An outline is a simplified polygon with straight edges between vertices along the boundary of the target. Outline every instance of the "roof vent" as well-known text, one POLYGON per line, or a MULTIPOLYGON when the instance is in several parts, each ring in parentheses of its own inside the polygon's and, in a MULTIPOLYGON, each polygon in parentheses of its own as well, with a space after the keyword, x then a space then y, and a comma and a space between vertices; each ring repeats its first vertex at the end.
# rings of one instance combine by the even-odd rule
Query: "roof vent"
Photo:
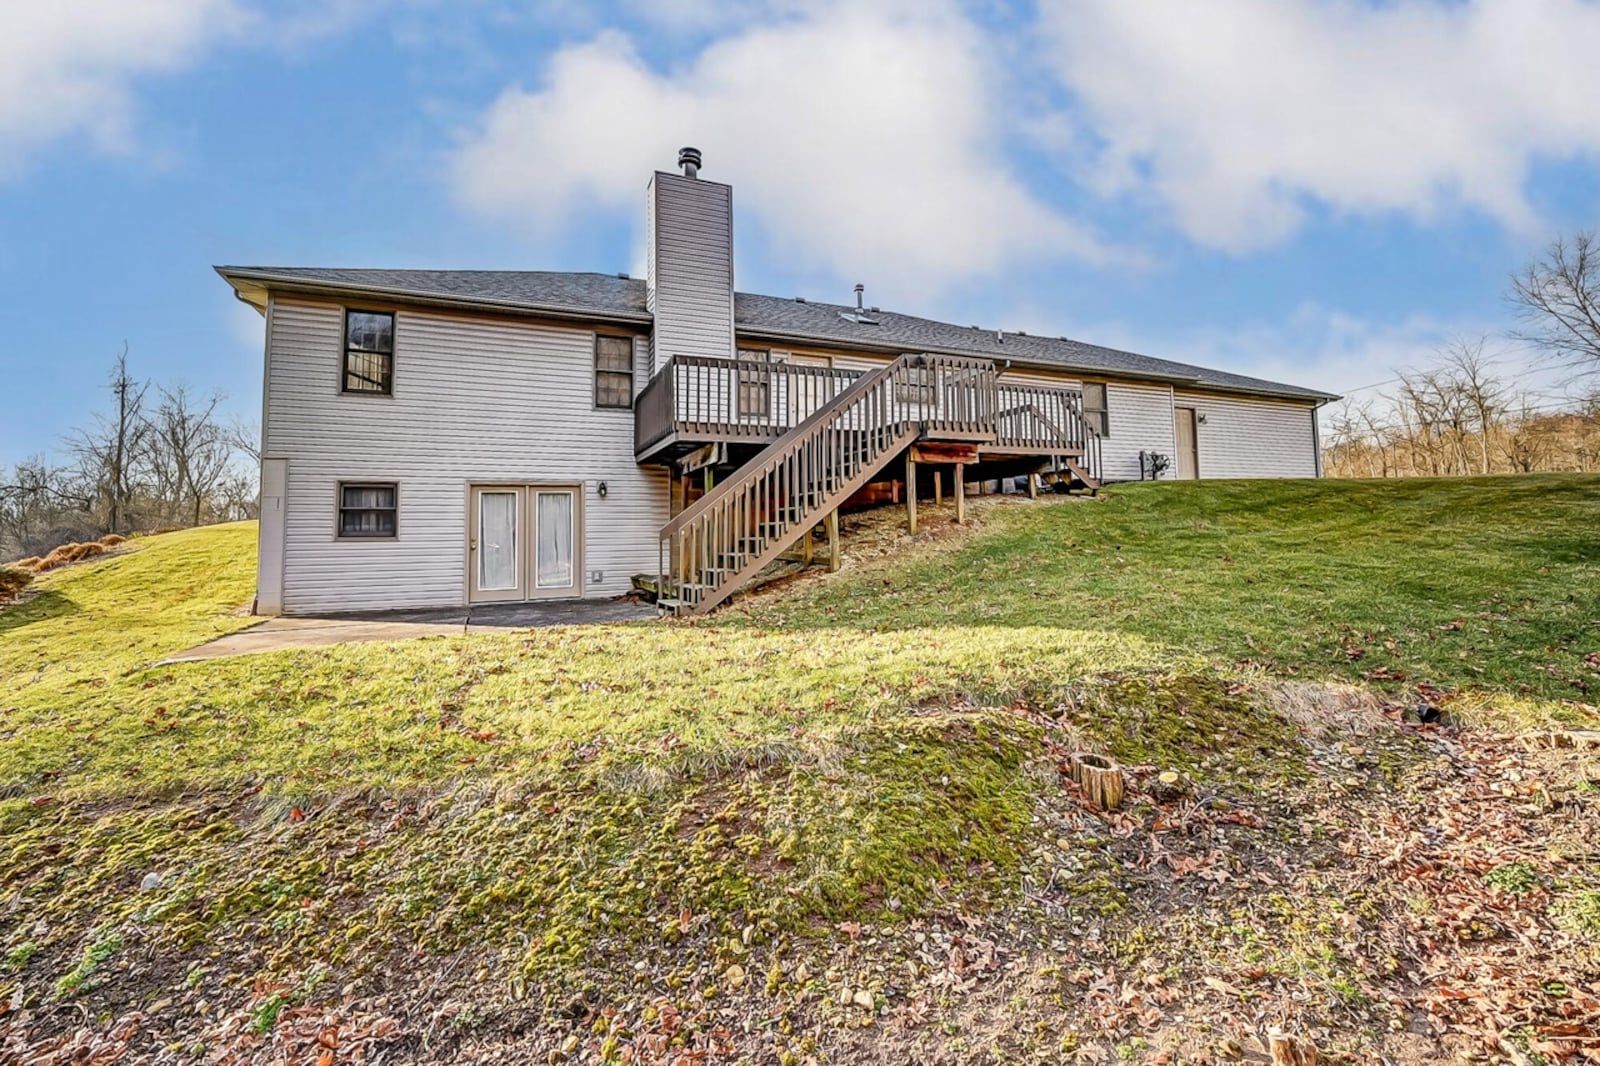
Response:
POLYGON ((702 154, 698 148, 685 146, 679 150, 678 164, 683 170, 685 176, 692 179, 697 177, 698 170, 702 164, 702 154))
MULTIPOLYGON (((840 318, 863 325, 877 325, 878 321, 870 317, 867 309, 864 305, 864 285, 858 282, 854 287, 856 306, 854 311, 840 311, 840 318)), ((871 311, 876 312, 877 308, 873 307, 871 311)))
POLYGON ((631 280, 630 274, 626 272, 620 272, 616 274, 616 278, 623 280, 631 280))
POLYGON ((801 296, 794 297, 794 302, 801 304, 805 304, 807 301, 805 297, 801 296))

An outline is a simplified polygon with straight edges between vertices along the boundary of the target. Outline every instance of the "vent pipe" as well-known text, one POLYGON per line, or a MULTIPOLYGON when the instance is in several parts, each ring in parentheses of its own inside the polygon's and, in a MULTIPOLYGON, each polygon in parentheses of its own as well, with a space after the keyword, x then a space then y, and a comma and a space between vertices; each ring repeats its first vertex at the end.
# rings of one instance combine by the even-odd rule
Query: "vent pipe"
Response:
POLYGON ((864 285, 858 282, 854 287, 854 291, 856 299, 856 308, 858 313, 864 311, 864 285))
POLYGON ((679 152, 678 163, 683 170, 685 176, 692 179, 697 177, 698 170, 702 163, 702 155, 699 149, 692 147, 682 147, 679 152))

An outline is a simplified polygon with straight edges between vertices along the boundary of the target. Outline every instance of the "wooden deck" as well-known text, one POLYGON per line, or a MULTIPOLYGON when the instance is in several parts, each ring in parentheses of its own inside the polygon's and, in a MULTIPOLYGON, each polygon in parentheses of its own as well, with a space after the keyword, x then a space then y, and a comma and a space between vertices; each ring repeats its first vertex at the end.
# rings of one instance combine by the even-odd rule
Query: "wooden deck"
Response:
MULTIPOLYGON (((963 518, 965 473, 986 461, 1027 460, 1030 492, 1044 463, 1071 472, 1090 488, 1098 487, 1099 437, 1087 426, 1078 392, 1000 383, 1000 369, 988 359, 909 353, 870 373, 846 376, 826 368, 701 358, 674 358, 639 398, 636 451, 641 461, 708 464, 704 495, 680 509, 661 530, 656 590, 664 610, 697 615, 713 608, 761 568, 808 536, 819 523, 836 523, 839 506, 895 465, 902 462, 909 524, 915 532, 919 464, 950 466, 958 522, 963 518), (710 467, 738 442, 770 439, 713 486, 710 467)), ((673 463, 675 487, 681 483, 681 463, 673 463)))
MULTIPOLYGON (((863 374, 858 372, 783 362, 759 362, 675 355, 640 394, 635 406, 635 449, 638 462, 665 463, 709 444, 766 445, 828 408, 863 374)), ((914 367, 895 389, 889 414, 897 421, 923 424, 922 439, 981 445, 986 457, 1085 456, 1090 443, 1085 437, 1081 391, 1006 383, 988 360, 949 360, 957 370, 914 367)))

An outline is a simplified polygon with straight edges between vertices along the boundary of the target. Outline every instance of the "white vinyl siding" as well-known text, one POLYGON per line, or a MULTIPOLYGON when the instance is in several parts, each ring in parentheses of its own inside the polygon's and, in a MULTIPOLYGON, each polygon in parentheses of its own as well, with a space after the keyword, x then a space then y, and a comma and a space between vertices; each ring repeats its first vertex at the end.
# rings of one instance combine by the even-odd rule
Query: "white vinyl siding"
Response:
POLYGON ((1107 384, 1107 402, 1110 433, 1103 441, 1103 478, 1108 481, 1138 480, 1140 473, 1139 452, 1144 451, 1161 453, 1175 460, 1163 476, 1169 478, 1176 475, 1173 391, 1166 385, 1141 385, 1112 381, 1107 384))
POLYGON ((272 301, 264 445, 267 456, 288 461, 284 516, 283 607, 286 613, 460 605, 464 602, 469 483, 583 483, 584 571, 604 571, 602 582, 584 581, 586 596, 607 597, 627 591, 633 573, 656 571, 656 532, 668 517, 666 474, 633 462, 633 412, 594 409, 594 333, 401 310, 396 316, 393 396, 377 398, 340 395, 342 309, 279 297, 272 301), (340 481, 398 483, 398 538, 383 541, 337 540, 335 509, 340 481), (609 484, 605 500, 596 493, 600 480, 609 484))
POLYGON ((1179 392, 1175 403, 1193 408, 1206 421, 1197 424, 1199 478, 1285 478, 1318 476, 1313 407, 1309 404, 1244 397, 1229 397, 1179 392))
POLYGON ((673 355, 734 357, 732 226, 731 188, 723 184, 660 172, 655 175, 650 190, 647 308, 656 316, 651 365, 660 366, 673 355))

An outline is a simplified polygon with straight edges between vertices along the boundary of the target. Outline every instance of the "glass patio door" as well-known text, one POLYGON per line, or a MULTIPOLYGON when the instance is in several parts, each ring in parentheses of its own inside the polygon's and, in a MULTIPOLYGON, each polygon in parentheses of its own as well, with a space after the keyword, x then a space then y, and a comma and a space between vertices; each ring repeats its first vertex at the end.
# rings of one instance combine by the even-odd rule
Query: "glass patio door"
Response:
POLYGON ((580 489, 576 486, 475 486, 471 489, 468 529, 468 602, 518 601, 539 598, 573 597, 582 595, 580 489))
POLYGON ((542 596, 572 595, 576 593, 575 526, 575 491, 570 489, 538 489, 534 491, 535 529, 533 571, 535 580, 533 595, 542 596))
POLYGON ((518 486, 473 489, 469 531, 469 598, 473 603, 524 599, 525 574, 522 559, 524 548, 522 529, 524 490, 518 486))

